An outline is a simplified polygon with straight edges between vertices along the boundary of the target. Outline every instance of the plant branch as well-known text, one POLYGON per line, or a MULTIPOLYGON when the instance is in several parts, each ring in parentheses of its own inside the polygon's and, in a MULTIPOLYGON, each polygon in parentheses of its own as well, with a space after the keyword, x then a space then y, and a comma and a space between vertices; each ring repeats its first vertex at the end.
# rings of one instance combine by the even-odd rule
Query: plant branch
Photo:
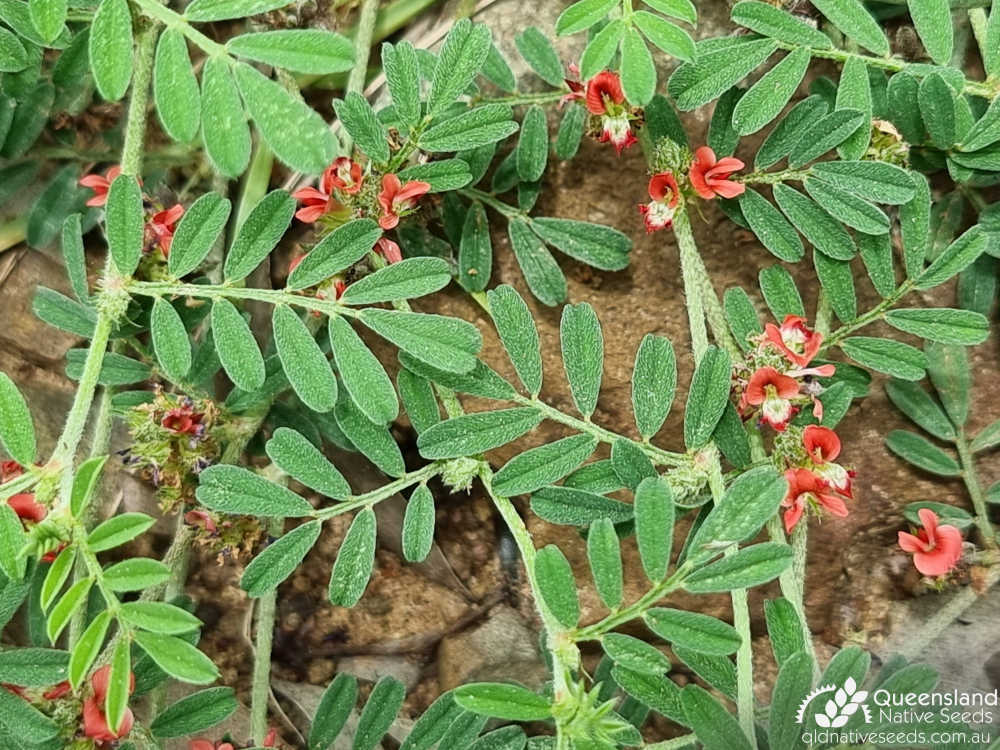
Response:
POLYGON ((987 548, 993 550, 997 549, 996 533, 989 519, 989 513, 986 500, 976 472, 974 457, 971 451, 963 428, 959 427, 955 442, 962 468, 962 477, 972 501, 976 516, 976 523, 982 538, 983 545, 987 548))

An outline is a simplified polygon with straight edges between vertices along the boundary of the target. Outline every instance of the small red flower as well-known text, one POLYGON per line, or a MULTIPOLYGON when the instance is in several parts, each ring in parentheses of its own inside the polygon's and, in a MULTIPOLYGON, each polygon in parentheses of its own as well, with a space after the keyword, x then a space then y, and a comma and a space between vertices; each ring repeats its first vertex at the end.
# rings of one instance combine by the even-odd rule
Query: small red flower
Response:
POLYGON ((121 174, 121 170, 120 166, 116 165, 107 169, 103 175, 97 174, 90 174, 86 175, 79 180, 77 184, 92 189, 95 194, 85 202, 85 206, 102 206, 106 204, 109 190, 112 182, 121 174))
POLYGON ((761 407, 761 419, 779 431, 784 431, 797 410, 790 401, 800 395, 800 385, 795 379, 780 373, 772 367, 763 367, 753 373, 742 397, 744 407, 749 406, 761 407))
POLYGON ((275 728, 271 727, 266 735, 262 747, 277 747, 277 732, 275 728))
POLYGON ((171 207, 154 213, 149 220, 146 227, 148 241, 159 246, 165 258, 168 258, 176 224, 185 212, 184 205, 178 203, 171 207))
POLYGON ((376 243, 373 249, 378 254, 385 258, 388 263, 391 264, 402 260, 402 256, 400 246, 395 242, 385 237, 381 237, 376 243))
POLYGON ((765 325, 765 340, 772 344, 794 364, 801 368, 807 367, 818 352, 824 339, 821 333, 815 332, 806 325, 804 319, 798 316, 787 315, 779 327, 772 322, 765 325))
POLYGON ((841 441, 834 431, 826 427, 815 425, 808 425, 803 432, 803 445, 814 465, 812 471, 826 481, 840 493, 849 498, 853 497, 852 488, 853 471, 849 471, 833 461, 839 456, 841 449, 841 441))
MULTIPOLYGON (((116 732, 109 727, 104 711, 104 707, 111 671, 110 665, 106 665, 95 672, 91 679, 91 683, 94 691, 93 696, 86 699, 83 706, 83 728, 85 736, 93 740, 100 746, 114 741, 130 732, 134 722, 134 718, 131 709, 127 709, 116 732)), ((130 694, 134 691, 135 685, 134 674, 130 674, 130 694)))
POLYGON ((718 161, 713 150, 707 146, 703 146, 696 149, 689 173, 689 178, 692 185, 699 196, 705 199, 712 199, 717 195, 727 198, 734 198, 742 194, 745 189, 745 185, 729 181, 729 177, 735 172, 744 168, 745 164, 740 160, 729 156, 718 161))
POLYGON ((328 193, 332 193, 332 189, 336 189, 347 194, 356 194, 361 190, 363 182, 361 166, 347 157, 338 157, 330 167, 324 172, 323 179, 324 188, 328 193))
POLYGON ((168 410, 161 420, 161 427, 177 434, 199 435, 202 429, 202 420, 204 415, 196 412, 189 406, 180 406, 168 410))
POLYGON ((962 536, 960 530, 952 525, 945 524, 939 525, 939 517, 931 509, 923 508, 917 512, 923 528, 915 530, 915 534, 898 531, 898 543, 903 550, 913 555, 914 565, 921 574, 932 577, 944 576, 955 568, 962 555, 962 536))
POLYGON ((826 481, 806 468, 788 469, 784 475, 788 483, 788 491, 781 505, 786 508, 784 515, 785 532, 791 532, 801 518, 808 503, 815 503, 837 517, 845 517, 849 514, 843 497, 832 490, 826 481))
POLYGON ((639 212, 644 216, 647 234, 671 226, 674 214, 679 201, 679 190, 677 181, 672 172, 663 172, 655 175, 651 178, 648 187, 649 196, 652 200, 648 203, 639 205, 639 212))
POLYGON ((46 508, 35 500, 35 495, 32 493, 21 493, 11 496, 7 501, 8 505, 12 508, 21 520, 36 522, 42 521, 47 514, 46 508))
POLYGON ((625 98, 619 76, 613 72, 605 70, 591 78, 587 84, 587 88, 585 100, 588 111, 592 114, 599 115, 611 114, 615 109, 624 103, 625 98))
POLYGON ((292 197, 302 202, 303 207, 298 210, 295 215, 301 222, 311 223, 328 213, 342 209, 342 204, 332 195, 337 186, 333 183, 337 176, 337 161, 325 170, 320 181, 320 189, 312 187, 305 187, 293 193, 292 197))
POLYGON ((342 297, 345 291, 346 291, 347 285, 345 281, 339 279, 334 282, 335 298, 337 301, 342 297))
POLYGON ((65 542, 57 547, 43 554, 41 558, 40 558, 42 562, 50 563, 54 561, 67 545, 65 542))
POLYGON ((421 181, 412 181, 402 184, 397 175, 390 173, 383 176, 382 183, 382 189, 378 196, 378 200, 382 210, 382 214, 379 219, 379 224, 382 228, 387 230, 395 228, 398 224, 401 216, 415 209, 418 199, 430 190, 429 183, 421 181))
POLYGON ((588 81, 585 102, 589 113, 602 117, 602 133, 598 141, 612 143, 619 155, 626 148, 638 142, 632 132, 620 79, 618 75, 610 71, 602 71, 588 81))
MULTIPOLYGON (((8 505, 12 508, 21 520, 25 521, 40 522, 45 518, 47 511, 45 507, 36 501, 34 493, 18 493, 11 496, 7 499, 8 505)), ((23 467, 14 460, 0 462, 0 483, 4 483, 22 475, 24 471, 23 467)))

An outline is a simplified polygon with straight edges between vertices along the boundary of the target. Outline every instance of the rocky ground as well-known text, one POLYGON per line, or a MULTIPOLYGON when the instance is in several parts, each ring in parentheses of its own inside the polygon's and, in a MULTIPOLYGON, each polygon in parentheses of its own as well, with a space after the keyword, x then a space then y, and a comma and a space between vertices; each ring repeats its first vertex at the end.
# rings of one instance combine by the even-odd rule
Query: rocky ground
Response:
MULTIPOLYGON (((337 671, 351 672, 368 681, 390 673, 408 685, 408 710, 418 712, 442 691, 468 680, 513 677, 537 685, 545 676, 536 648, 537 624, 516 556, 489 503, 477 493, 448 496, 438 487, 437 543, 428 563, 405 565, 398 553, 402 498, 379 506, 381 536, 375 575, 361 603, 351 611, 331 606, 326 599, 326 580, 348 520, 334 519, 305 563, 281 589, 275 649, 275 690, 292 725, 312 710, 323 687, 337 671)), ((943 601, 935 594, 922 596, 907 558, 894 544, 904 505, 923 498, 970 507, 962 484, 929 477, 892 456, 882 444, 885 433, 907 424, 885 397, 881 378, 874 379, 870 397, 852 408, 840 427, 845 461, 857 471, 856 496, 848 519, 812 521, 805 607, 822 654, 848 643, 862 644, 882 657, 901 644, 943 601)), ((612 149, 585 142, 574 161, 551 168, 536 214, 600 221, 626 231, 636 243, 628 270, 606 274, 561 257, 572 302, 590 301, 601 317, 606 347, 604 386, 594 421, 618 432, 634 435, 629 398, 631 367, 640 338, 649 331, 670 337, 679 353, 678 405, 683 403, 692 366, 676 247, 668 231, 646 236, 635 207, 645 199, 646 169, 638 148, 616 158, 612 149)), ((41 325, 31 313, 31 297, 38 282, 65 291, 66 283, 56 254, 16 248, 0 254, 0 277, 5 325, 0 328, 0 367, 12 376, 32 402, 43 450, 52 446, 73 391, 63 373, 63 353, 79 341, 41 325)), ((224 682, 245 689, 251 668, 247 599, 237 584, 241 569, 237 562, 220 566, 212 554, 197 554, 187 592, 199 602, 198 614, 206 623, 203 645, 222 667, 224 682)), ((994 622, 1000 600, 994 595, 979 604, 950 629, 928 658, 946 670, 949 682, 988 689, 1000 686, 994 622)), ((776 261, 750 234, 731 223, 710 203, 693 228, 717 291, 742 285, 765 311, 756 283, 757 270, 776 261)), ((494 283, 512 283, 529 301, 541 334, 546 381, 542 396, 557 408, 572 408, 558 353, 559 311, 533 303, 516 266, 504 231, 495 234, 494 283)), ((513 36, 527 17, 547 31, 562 4, 504 0, 492 4, 482 15, 513 60, 513 36)), ((568 556, 582 585, 584 618, 597 619, 603 611, 589 583, 584 544, 573 530, 528 517, 537 545, 556 542, 568 556)), ((484 333, 484 359, 503 374, 513 375, 483 310, 454 289, 423 301, 418 308, 473 320, 484 333)), ((969 425, 973 432, 1000 416, 1000 403, 993 397, 998 350, 996 337, 971 352, 977 383, 969 425)), ((339 464, 357 491, 381 483, 375 469, 357 456, 341 455, 339 464)), ((522 441, 495 451, 491 458, 497 466, 522 449, 560 437, 562 428, 547 423, 522 441)), ((624 543, 628 595, 637 596, 644 582, 633 541, 624 543)), ((725 29, 726 3, 712 3, 702 9, 701 36, 725 29)), ((726 597, 679 597, 670 604, 726 615, 726 597)), ((656 441, 667 449, 681 449, 681 414, 674 412, 656 441)), ((809 305, 816 292, 813 271, 806 261, 791 269, 809 305)), ((777 593, 767 586, 750 597, 754 635, 764 634, 762 600, 777 593)), ((148 490, 126 478, 122 502, 131 507, 148 506, 148 490)), ((947 286, 908 301, 915 305, 952 303, 955 289, 947 286)), ((982 458, 979 469, 987 485, 1000 478, 1000 464, 995 453, 982 458)), ((447 6, 407 32, 418 38, 446 16, 447 6)), ((686 118, 694 141, 702 141, 707 125, 704 116, 686 118)), ((861 310, 874 302, 874 292, 860 280, 861 310)), ((397 430, 401 441, 413 440, 405 423, 397 430)))

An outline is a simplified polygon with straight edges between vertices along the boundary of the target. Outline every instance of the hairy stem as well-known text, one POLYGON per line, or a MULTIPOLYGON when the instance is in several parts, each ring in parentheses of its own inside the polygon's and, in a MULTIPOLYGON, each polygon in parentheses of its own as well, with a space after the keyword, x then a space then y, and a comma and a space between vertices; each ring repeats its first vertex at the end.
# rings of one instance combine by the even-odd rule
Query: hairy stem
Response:
POLYGON ((122 174, 138 176, 141 171, 144 147, 148 106, 155 47, 159 31, 159 24, 149 24, 139 37, 136 49, 131 94, 128 111, 121 163, 122 174))
POLYGON ((972 501, 976 516, 976 523, 982 538, 982 542, 985 547, 992 550, 998 549, 996 534, 989 519, 989 513, 984 493, 980 484, 975 466, 974 458, 963 430, 960 426, 956 440, 956 445, 962 468, 962 477, 972 501))
MULTIPOLYGON (((853 57, 859 59, 869 67, 894 72, 898 72, 907 68, 909 73, 919 78, 926 76, 928 72, 913 69, 907 61, 893 57, 879 57, 833 48, 823 49, 809 48, 810 53, 813 58, 829 59, 843 64, 853 57)), ((962 92, 976 96, 991 99, 997 94, 997 87, 987 82, 979 82, 966 79, 963 85, 962 92)), ((778 40, 777 45, 780 49, 793 50, 803 46, 778 40)))
POLYGON ((73 473, 72 468, 88 417, 98 383, 101 369, 113 326, 113 322, 109 315, 99 311, 76 393, 61 435, 58 440, 52 461, 62 470, 60 494, 60 505, 68 505, 72 487, 73 473))
MULTIPOLYGON (((683 207, 674 216, 673 227, 679 249, 688 316, 692 339, 692 348, 697 365, 708 349, 705 296, 707 282, 707 274, 693 237, 687 212, 683 207)), ((754 724, 753 665, 750 621, 746 589, 732 589, 731 594, 734 626, 741 637, 741 644, 736 654, 737 674, 737 706, 740 723, 752 748, 756 749, 756 736, 754 724)), ((709 463, 709 485, 714 503, 718 504, 722 499, 725 489, 718 452, 713 449, 709 463)), ((730 555, 735 549, 726 552, 730 555)))
MULTIPOLYGON (((251 739, 258 744, 263 744, 268 728, 268 709, 270 690, 271 659, 277 596, 276 586, 258 599, 251 694, 251 739)), ((268 536, 277 537, 282 533, 284 518, 271 518, 267 526, 268 536)))

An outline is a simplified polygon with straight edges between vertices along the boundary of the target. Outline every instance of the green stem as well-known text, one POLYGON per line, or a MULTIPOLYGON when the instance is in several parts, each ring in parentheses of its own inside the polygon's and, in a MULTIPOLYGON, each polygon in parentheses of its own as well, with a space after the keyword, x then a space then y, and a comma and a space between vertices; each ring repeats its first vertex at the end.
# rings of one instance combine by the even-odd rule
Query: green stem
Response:
POLYGON ((896 304, 902 298, 916 287, 913 279, 907 279, 894 292, 884 299, 875 307, 860 316, 850 323, 840 327, 831 334, 823 343, 820 353, 837 345, 846 337, 852 333, 884 317, 886 311, 896 304))
POLYGON ((809 169, 802 170, 794 169, 787 169, 774 172, 758 171, 739 176, 734 177, 733 181, 740 182, 746 184, 767 184, 771 185, 788 181, 797 181, 801 182, 810 173, 809 169))
MULTIPOLYGON (((251 694, 251 737, 255 743, 263 745, 268 728, 268 709, 270 690, 271 659, 277 596, 277 589, 274 588, 259 598, 257 605, 257 614, 251 694)), ((272 518, 267 525, 267 533, 271 536, 278 536, 283 532, 284 518, 272 518)))
POLYGON ((485 97, 473 99, 469 104, 508 104, 512 106, 535 104, 539 104, 554 103, 559 101, 568 94, 566 89, 552 91, 533 93, 525 93, 515 92, 509 95, 500 97, 485 97))
MULTIPOLYGON (((876 57, 834 48, 826 49, 808 48, 812 57, 833 60, 842 64, 853 58, 859 59, 869 67, 893 72, 897 72, 910 67, 908 72, 919 78, 926 76, 927 72, 912 69, 907 61, 891 57, 876 57)), ((997 94, 996 86, 982 82, 972 81, 965 79, 962 92, 984 98, 991 99, 997 94)), ((789 50, 794 50, 804 45, 776 41, 778 48, 789 50)))
MULTIPOLYGON (((673 227, 679 250, 682 274, 695 363, 700 362, 708 348, 708 334, 706 326, 706 307, 705 300, 707 274, 693 237, 687 211, 682 206, 674 216, 673 227)), ((747 593, 746 589, 732 589, 731 594, 734 626, 741 637, 741 644, 736 654, 737 676, 737 706, 740 723, 752 748, 756 750, 756 735, 754 722, 753 667, 752 643, 747 593)), ((718 451, 712 449, 709 462, 709 485, 715 505, 722 501, 725 489, 718 451)), ((733 554, 736 549, 729 549, 726 554, 733 554)))
MULTIPOLYGON (((111 404, 114 389, 108 386, 103 386, 99 401, 91 441, 90 457, 94 457, 107 455, 110 448, 111 429, 113 422, 111 404)), ((68 637, 69 651, 77 643, 86 625, 87 607, 81 607, 75 612, 70 622, 68 637)), ((96 520, 101 520, 100 503, 91 503, 86 510, 82 519, 85 528, 89 530, 96 520)), ((78 557, 74 566, 73 579, 75 583, 85 576, 85 567, 78 557)))
POLYGON ((673 229, 678 245, 688 319, 692 342, 692 349, 696 363, 700 361, 708 348, 708 337, 703 298, 704 284, 699 272, 700 258, 691 229, 686 207, 681 206, 675 214, 673 221, 673 229))
POLYGON ((147 17, 158 21, 168 28, 178 30, 189 40, 210 56, 220 56, 226 59, 231 60, 225 46, 214 41, 190 25, 184 16, 168 8, 157 0, 133 0, 133 4, 139 8, 147 17))
POLYGON ((138 176, 141 171, 144 147, 148 106, 155 48, 160 26, 151 23, 140 35, 137 43, 132 83, 121 162, 122 174, 138 176))
POLYGON ((640 617, 647 611, 666 596, 680 588, 683 584, 685 578, 692 572, 693 567, 689 561, 678 566, 672 575, 656 584, 632 604, 613 612, 603 619, 590 625, 571 632, 571 638, 576 642, 598 640, 605 634, 640 617))
POLYGON ((99 311, 76 393, 52 459, 62 470, 60 504, 68 506, 72 485, 73 473, 72 468, 94 397, 101 369, 113 326, 113 322, 109 315, 99 311))
POLYGON ((632 442, 656 464, 661 465, 677 466, 686 463, 686 458, 684 454, 663 450, 651 444, 633 441, 624 436, 594 424, 589 421, 585 421, 564 413, 537 398, 532 398, 517 394, 512 400, 519 404, 536 408, 547 418, 593 436, 602 442, 612 445, 619 440, 625 440, 632 442))
POLYGON ((962 477, 971 498, 976 515, 976 522, 985 547, 992 550, 997 549, 996 533, 989 519, 989 513, 984 493, 978 479, 974 458, 965 435, 964 429, 960 427, 955 441, 962 468, 962 477))
MULTIPOLYGON (((355 63, 348 76, 347 91, 360 93, 364 87, 378 10, 378 0, 362 0, 359 13, 357 32, 355 39, 355 63)), ((351 146, 350 135, 345 135, 345 150, 349 151, 351 146)))
MULTIPOLYGON (((553 699, 555 704, 571 698, 571 674, 579 665, 579 652, 572 634, 564 628, 545 603, 535 575, 536 552, 532 538, 519 514, 510 499, 495 492, 492 485, 493 473, 488 464, 483 461, 480 472, 480 478, 495 507, 513 536, 523 562, 535 604, 547 635, 548 645, 553 661, 553 699)), ((557 748, 568 748, 568 738, 562 718, 556 721, 557 735, 557 748)))
POLYGON ((424 482, 441 473, 443 467, 441 463, 435 462, 414 471, 407 473, 388 484, 364 494, 352 497, 327 508, 319 509, 313 513, 313 517, 324 521, 335 516, 374 505, 413 485, 424 482))

